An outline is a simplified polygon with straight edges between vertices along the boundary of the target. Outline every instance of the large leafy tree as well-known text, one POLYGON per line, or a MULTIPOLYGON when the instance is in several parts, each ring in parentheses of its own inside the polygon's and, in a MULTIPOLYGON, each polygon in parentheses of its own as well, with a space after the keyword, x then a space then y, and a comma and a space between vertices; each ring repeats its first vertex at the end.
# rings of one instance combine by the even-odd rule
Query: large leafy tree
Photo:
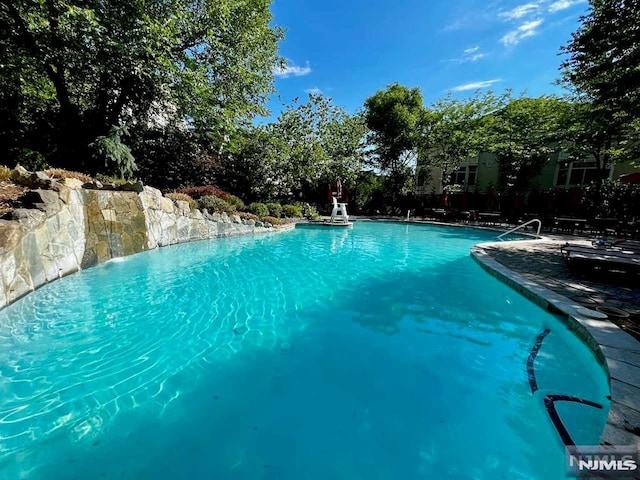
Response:
POLYGON ((486 143, 487 150, 496 154, 506 186, 521 190, 525 189, 529 181, 539 173, 552 154, 561 147, 561 129, 563 113, 567 107, 566 102, 553 96, 545 96, 536 98, 523 97, 510 100, 506 106, 485 119, 486 143))
POLYGON ((579 99, 566 104, 560 119, 560 136, 563 148, 568 152, 572 161, 588 159, 594 159, 597 170, 596 180, 597 186, 596 191, 599 191, 599 187, 603 180, 607 177, 609 169, 614 161, 615 138, 611 124, 606 119, 595 114, 593 104, 579 99))
POLYGON ((490 116, 504 107, 505 96, 498 97, 490 92, 482 95, 478 93, 468 99, 458 99, 450 95, 437 101, 426 111, 420 126, 420 147, 421 167, 435 168, 442 172, 442 183, 444 187, 448 184, 451 173, 458 168, 461 163, 471 156, 475 156, 488 147, 486 126, 490 121, 490 116))
POLYGON ((260 113, 273 84, 273 68, 277 61, 277 42, 281 37, 281 30, 270 26, 269 0, 2 0, 0 4, 0 80, 4 87, 0 95, 0 116, 4 116, 1 134, 4 145, 17 159, 21 151, 38 151, 51 163, 95 171, 104 167, 91 162, 91 145, 102 144, 124 125, 145 128, 161 129, 172 123, 184 128, 207 130, 222 141, 236 123, 260 113))
POLYGON ((395 83, 369 97, 365 102, 365 120, 368 127, 371 131, 370 142, 373 147, 371 159, 374 167, 388 175, 391 181, 391 192, 394 199, 410 177, 411 169, 415 165, 419 140, 419 127, 424 115, 424 108, 422 94, 418 88, 411 88, 395 83))
POLYGON ((330 99, 321 95, 310 94, 307 102, 291 104, 281 113, 276 122, 250 128, 245 132, 243 144, 237 155, 233 155, 224 161, 223 183, 228 184, 252 199, 265 199, 284 198, 294 194, 298 199, 300 194, 320 189, 325 184, 339 177, 346 183, 353 183, 364 162, 363 142, 365 138, 366 128, 360 115, 351 116, 342 109, 334 105, 330 99))
POLYGON ((591 104, 580 114, 584 120, 586 114, 592 118, 582 123, 591 130, 588 134, 592 139, 597 138, 598 150, 602 151, 604 157, 627 160, 637 160, 639 152, 637 138, 637 123, 640 117, 640 4, 637 0, 590 0, 589 13, 581 18, 581 25, 563 51, 568 57, 562 64, 564 82, 573 88, 578 96, 580 104, 591 104))

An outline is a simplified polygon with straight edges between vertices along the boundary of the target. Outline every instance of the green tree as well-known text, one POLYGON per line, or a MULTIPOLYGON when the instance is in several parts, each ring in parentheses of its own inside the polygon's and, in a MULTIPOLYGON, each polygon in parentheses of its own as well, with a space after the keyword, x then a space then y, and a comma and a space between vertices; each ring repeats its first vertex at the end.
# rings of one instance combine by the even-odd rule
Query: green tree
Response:
POLYGON ((420 168, 430 170, 436 169, 442 172, 442 187, 448 185, 451 173, 457 169, 468 157, 475 156, 488 147, 487 138, 487 126, 491 124, 491 116, 505 106, 506 95, 498 97, 491 92, 482 95, 478 93, 468 99, 458 99, 450 95, 437 101, 425 112, 420 127, 420 168))
POLYGON ((322 175, 325 181, 332 181, 339 176, 345 185, 353 185, 365 165, 366 151, 366 136, 368 131, 364 117, 361 113, 350 115, 341 110, 337 110, 328 123, 322 137, 321 143, 329 158, 326 171, 322 175))
POLYGON ((261 125, 248 128, 241 132, 238 152, 221 158, 221 168, 217 178, 220 185, 249 202, 261 200, 272 200, 286 197, 291 187, 291 183, 288 171, 280 168, 284 163, 284 159, 288 154, 288 146, 281 137, 273 134, 272 128, 268 125, 261 125))
POLYGON ((273 85, 273 68, 277 61, 277 42, 283 36, 280 29, 271 27, 270 0, 122 0, 116 1, 17 0, 0 2, 0 80, 4 87, 0 96, 0 114, 8 119, 2 127, 3 141, 16 159, 23 148, 37 150, 54 164, 95 171, 101 168, 99 164, 89 164, 92 144, 100 137, 108 137, 113 128, 149 126, 159 130, 171 124, 209 131, 221 143, 236 124, 264 111, 264 105, 273 85))
MULTIPOLYGON (((145 183, 152 185, 163 190, 171 190, 194 185, 207 185, 216 183, 216 178, 220 168, 220 156, 207 136, 191 129, 186 129, 175 126, 168 126, 162 129, 133 129, 131 136, 132 152, 137 168, 135 175, 145 183)), ((230 144, 235 141, 231 137, 230 144)))
POLYGON ((567 104, 563 110, 560 122, 560 135, 563 147, 570 155, 570 160, 575 161, 591 158, 595 161, 597 170, 596 180, 597 186, 595 192, 599 191, 599 186, 607 176, 614 160, 613 150, 615 139, 612 130, 604 118, 594 115, 593 103, 578 100, 567 104))
POLYGON ((276 122, 251 128, 245 132, 243 145, 238 154, 230 157, 225 163, 225 180, 246 191, 250 199, 284 199, 293 194, 299 199, 299 194, 317 190, 323 184, 334 181, 338 176, 346 183, 352 183, 364 162, 363 145, 366 129, 361 115, 350 116, 342 109, 332 104, 331 100, 321 95, 310 94, 306 103, 289 105, 281 114, 276 122))
POLYGON ((407 181, 411 178, 411 169, 415 166, 419 135, 419 126, 424 114, 424 109, 422 95, 418 88, 410 88, 394 83, 365 100, 365 121, 371 132, 370 143, 373 147, 371 159, 373 166, 390 177, 392 201, 394 201, 407 181))
POLYGON ((545 96, 537 98, 514 98, 503 108, 484 119, 484 127, 486 134, 486 150, 497 155, 506 186, 521 190, 525 189, 532 178, 539 173, 552 154, 561 148, 561 129, 563 113, 567 106, 566 102, 553 96, 545 96))
POLYGON ((591 104, 580 115, 584 120, 587 113, 592 117, 584 123, 591 129, 589 137, 603 139, 598 141, 605 156, 609 155, 614 159, 637 160, 640 154, 635 126, 640 118, 640 30, 638 26, 640 19, 640 3, 636 1, 610 0, 590 0, 590 11, 580 19, 580 27, 572 36, 572 40, 562 50, 568 57, 562 64, 564 82, 575 90, 581 105, 591 104))

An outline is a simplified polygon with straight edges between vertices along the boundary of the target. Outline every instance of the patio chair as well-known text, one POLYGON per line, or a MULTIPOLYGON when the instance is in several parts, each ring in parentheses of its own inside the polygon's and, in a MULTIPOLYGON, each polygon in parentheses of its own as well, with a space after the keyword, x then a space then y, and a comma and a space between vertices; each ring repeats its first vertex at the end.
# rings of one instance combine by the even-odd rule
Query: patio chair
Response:
POLYGON ((640 240, 622 239, 618 239, 620 240, 615 240, 610 243, 613 248, 618 248, 624 251, 630 251, 637 254, 640 254, 640 240))
POLYGON ((561 248, 561 254, 571 269, 577 268, 584 269, 588 268, 603 271, 617 271, 632 274, 640 273, 640 253, 609 244, 596 244, 595 246, 573 245, 566 243, 561 248))

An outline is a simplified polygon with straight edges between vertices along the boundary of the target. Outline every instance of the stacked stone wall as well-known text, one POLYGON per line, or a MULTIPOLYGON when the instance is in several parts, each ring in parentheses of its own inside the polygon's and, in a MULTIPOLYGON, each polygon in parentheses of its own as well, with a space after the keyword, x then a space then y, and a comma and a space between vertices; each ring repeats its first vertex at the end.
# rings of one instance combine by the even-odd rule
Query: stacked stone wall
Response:
POLYGON ((238 216, 192 210, 187 202, 172 200, 163 196, 160 190, 134 183, 130 191, 105 190, 70 179, 60 182, 44 177, 41 173, 28 175, 21 182, 33 187, 21 201, 30 207, 13 210, 9 219, 0 219, 0 309, 43 285, 81 269, 93 266, 112 259, 172 244, 230 236, 269 232, 276 230, 271 225, 242 219, 238 216))

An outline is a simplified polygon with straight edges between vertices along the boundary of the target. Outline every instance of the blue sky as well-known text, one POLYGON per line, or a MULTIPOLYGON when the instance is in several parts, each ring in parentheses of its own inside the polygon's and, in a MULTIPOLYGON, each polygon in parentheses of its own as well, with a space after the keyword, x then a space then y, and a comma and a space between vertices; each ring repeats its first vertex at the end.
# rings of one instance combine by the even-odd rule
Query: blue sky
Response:
MULTIPOLYGON (((287 68, 276 71, 276 87, 283 103, 290 103, 295 97, 306 98, 306 92, 319 91, 352 114, 361 107, 365 99, 392 82, 397 82, 410 87, 420 87, 427 106, 450 91, 457 96, 471 95, 477 88, 491 89, 498 92, 510 87, 517 94, 523 91, 532 96, 561 92, 553 83, 559 76, 559 49, 570 40, 572 32, 577 29, 579 16, 586 13, 588 5, 586 0, 327 0, 274 0, 272 7, 274 23, 286 29, 286 38, 280 45, 280 55, 287 59, 287 68)), ((274 118, 283 107, 275 96, 269 105, 274 118)))

